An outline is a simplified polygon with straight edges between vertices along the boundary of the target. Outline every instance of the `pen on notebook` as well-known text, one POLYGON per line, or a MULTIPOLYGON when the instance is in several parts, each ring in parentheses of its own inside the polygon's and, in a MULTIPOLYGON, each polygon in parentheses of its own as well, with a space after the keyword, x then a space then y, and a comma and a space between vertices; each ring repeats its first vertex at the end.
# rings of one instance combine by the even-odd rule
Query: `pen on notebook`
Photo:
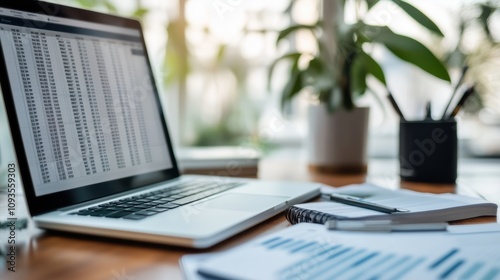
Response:
POLYGON ((401 120, 405 121, 404 115, 403 114, 393 96, 389 90, 387 96, 390 102, 394 109, 401 119, 401 120))
POLYGON ((345 195, 334 194, 330 194, 327 196, 329 200, 345 204, 362 208, 390 214, 395 213, 400 213, 409 212, 409 210, 391 207, 367 201, 356 197, 345 195))
POLYGON ((457 104, 453 110, 448 118, 451 118, 455 117, 461 108, 465 103, 468 98, 473 94, 475 90, 474 86, 471 86, 466 90, 457 104))
POLYGON ((468 66, 467 65, 462 68, 462 70, 461 75, 456 85, 455 86, 453 91, 451 97, 448 102, 443 113, 442 120, 444 120, 446 119, 446 115, 449 108, 460 86, 463 82, 465 76, 468 70, 468 66))
POLYGON ((428 223, 406 224, 393 224, 389 221, 354 221, 332 220, 328 220, 325 224, 328 230, 352 231, 375 232, 404 232, 427 231, 447 231, 448 223, 428 223))

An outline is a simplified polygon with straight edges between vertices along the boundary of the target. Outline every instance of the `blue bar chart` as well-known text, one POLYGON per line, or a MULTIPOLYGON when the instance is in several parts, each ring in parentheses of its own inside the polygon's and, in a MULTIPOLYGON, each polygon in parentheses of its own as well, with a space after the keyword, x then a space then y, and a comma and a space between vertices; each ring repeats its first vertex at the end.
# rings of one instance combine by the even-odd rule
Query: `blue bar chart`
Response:
POLYGON ((248 279, 247 275, 253 275, 252 279, 289 280, 404 280, 460 279, 469 280, 500 280, 500 225, 490 228, 466 226, 454 228, 448 231, 395 233, 360 232, 331 230, 322 225, 307 223, 300 223, 232 249, 223 254, 211 258, 201 265, 198 272, 202 274, 225 279, 248 279))
POLYGON ((288 267, 279 273, 282 279, 367 279, 371 280, 382 279, 407 279, 415 270, 422 271, 436 279, 500 279, 500 265, 496 268, 481 262, 469 261, 459 254, 460 250, 456 248, 449 250, 437 258, 408 254, 398 254, 374 251, 368 249, 338 244, 322 243, 323 242, 291 238, 274 237, 263 241, 260 245, 271 251, 284 251, 290 254, 303 254, 304 258, 288 267))

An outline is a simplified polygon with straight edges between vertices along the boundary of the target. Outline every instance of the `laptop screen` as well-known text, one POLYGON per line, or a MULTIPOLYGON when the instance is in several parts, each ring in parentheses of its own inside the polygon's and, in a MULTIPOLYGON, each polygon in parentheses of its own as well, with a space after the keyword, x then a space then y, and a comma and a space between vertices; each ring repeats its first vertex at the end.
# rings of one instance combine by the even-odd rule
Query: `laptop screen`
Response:
POLYGON ((164 130, 162 116, 157 109, 158 102, 140 30, 136 29, 9 9, 0 7, 0 40, 20 131, 35 195, 40 196, 146 173, 172 168, 173 164, 164 130))

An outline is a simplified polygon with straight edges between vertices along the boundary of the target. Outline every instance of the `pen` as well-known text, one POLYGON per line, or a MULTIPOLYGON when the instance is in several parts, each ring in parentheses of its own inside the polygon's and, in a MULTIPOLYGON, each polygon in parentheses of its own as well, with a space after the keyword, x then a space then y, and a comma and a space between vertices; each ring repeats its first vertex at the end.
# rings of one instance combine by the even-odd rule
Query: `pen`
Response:
POLYGON ((431 103, 429 100, 426 105, 426 117, 424 117, 428 120, 432 120, 432 114, 431 103))
POLYGON ((357 221, 335 220, 328 220, 325 224, 328 230, 354 231, 373 232, 404 232, 427 231, 447 231, 448 223, 428 223, 406 224, 392 224, 391 221, 382 220, 380 221, 357 221))
POLYGON ((461 108, 465 103, 465 102, 474 92, 475 90, 473 85, 466 90, 457 104, 451 113, 449 117, 450 118, 451 118, 455 117, 461 108))
POLYGON ((462 70, 461 75, 452 93, 452 95, 443 113, 442 119, 443 121, 446 117, 446 114, 458 90, 458 89, 462 83, 466 74, 468 70, 468 66, 467 65, 462 68, 462 70))
POLYGON ((402 112, 396 102, 393 96, 389 90, 388 92, 388 96, 387 96, 391 104, 398 115, 400 116, 401 120, 405 121, 404 114, 403 116, 402 112))
POLYGON ((390 214, 400 212, 410 212, 409 210, 391 207, 386 206, 379 204, 367 201, 356 197, 345 195, 331 194, 327 197, 332 201, 338 202, 340 203, 358 207, 372 210, 390 214))

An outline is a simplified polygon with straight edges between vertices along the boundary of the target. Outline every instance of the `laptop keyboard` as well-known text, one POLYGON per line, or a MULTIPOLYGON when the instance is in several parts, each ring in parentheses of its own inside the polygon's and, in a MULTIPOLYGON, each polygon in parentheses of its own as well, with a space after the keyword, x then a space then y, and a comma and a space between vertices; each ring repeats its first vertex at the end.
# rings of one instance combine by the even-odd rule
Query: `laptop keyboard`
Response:
POLYGON ((182 183, 175 186, 139 195, 102 204, 75 212, 69 214, 72 215, 89 216, 113 218, 120 218, 132 220, 140 220, 153 215, 174 209, 178 207, 216 194, 236 187, 244 183, 219 183, 198 182, 194 183, 182 183))

